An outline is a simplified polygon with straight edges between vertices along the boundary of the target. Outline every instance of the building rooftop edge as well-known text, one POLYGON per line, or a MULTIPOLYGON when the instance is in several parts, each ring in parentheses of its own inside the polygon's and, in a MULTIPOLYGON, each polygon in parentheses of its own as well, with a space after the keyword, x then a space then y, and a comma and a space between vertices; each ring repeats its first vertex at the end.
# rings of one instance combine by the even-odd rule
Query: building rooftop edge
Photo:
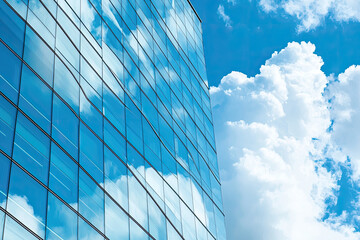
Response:
POLYGON ((191 7, 194 11, 200 22, 201 24, 202 22, 202 21, 200 17, 194 7, 191 2, 191 0, 187 0, 187 1, 190 5, 191 7))

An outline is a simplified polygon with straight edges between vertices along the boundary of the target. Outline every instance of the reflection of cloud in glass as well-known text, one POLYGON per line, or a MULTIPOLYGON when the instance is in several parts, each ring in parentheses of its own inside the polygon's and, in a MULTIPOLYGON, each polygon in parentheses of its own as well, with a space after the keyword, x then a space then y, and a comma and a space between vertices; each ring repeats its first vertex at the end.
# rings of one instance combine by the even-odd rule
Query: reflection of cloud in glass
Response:
POLYGON ((82 0, 81 5, 81 18, 84 24, 92 34, 97 41, 101 40, 101 21, 100 17, 92 6, 89 1, 85 0, 82 0))
MULTIPOLYGON (((44 236, 44 227, 45 227, 43 223, 45 221, 40 217, 35 215, 34 209, 33 207, 29 202, 26 196, 22 196, 14 195, 10 194, 8 197, 9 202, 8 200, 7 210, 15 217, 19 220, 30 229, 40 236, 44 236)), ((14 238, 7 236, 9 240, 10 239, 14 239, 14 238)), ((1 205, 4 203, 0 204, 1 205)))

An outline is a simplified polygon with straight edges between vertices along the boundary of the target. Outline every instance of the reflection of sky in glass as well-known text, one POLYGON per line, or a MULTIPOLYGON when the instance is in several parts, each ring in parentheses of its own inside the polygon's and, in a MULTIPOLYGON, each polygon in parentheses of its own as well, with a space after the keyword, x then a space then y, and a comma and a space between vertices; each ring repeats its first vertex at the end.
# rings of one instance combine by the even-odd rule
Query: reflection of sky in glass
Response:
MULTIPOLYGON (((214 202, 221 208, 220 186, 208 168, 216 169, 216 155, 212 156, 212 140, 206 140, 212 130, 210 111, 202 109, 209 108, 209 99, 204 86, 195 70, 198 66, 197 54, 202 55, 201 35, 196 16, 186 1, 178 0, 165 3, 156 0, 151 3, 140 1, 124 2, 105 0, 99 2, 68 0, 61 0, 53 4, 30 0, 31 12, 29 16, 29 23, 35 31, 28 27, 25 42, 36 47, 30 49, 25 47, 26 62, 57 92, 52 96, 54 109, 47 118, 52 122, 51 129, 46 131, 70 156, 58 154, 64 151, 54 145, 46 146, 46 151, 50 152, 49 167, 49 187, 55 194, 49 193, 47 201, 48 227, 44 227, 45 215, 28 195, 10 191, 8 208, 41 238, 46 233, 49 238, 73 239, 78 235, 80 239, 102 239, 100 232, 112 238, 123 238, 129 235, 134 239, 144 239, 144 229, 157 238, 177 239, 180 233, 190 239, 208 239, 206 227, 215 237, 218 233, 216 221, 222 217, 221 212, 214 214, 215 206, 211 199, 215 196, 219 199, 214 202), (49 50, 43 40, 55 51, 49 67, 40 68, 48 60, 40 58, 49 50), (83 129, 89 129, 98 146, 92 145, 84 139, 83 129), (153 16, 148 4, 158 8, 161 18, 153 16), (71 131, 65 131, 62 118, 72 125, 71 131), (51 16, 55 11, 60 25, 56 26, 51 16), (119 230, 112 221, 121 222, 125 227, 119 230), (68 222, 79 222, 78 232, 68 222), (93 153, 99 146, 102 150, 104 142, 106 146, 104 152, 93 153), (42 35, 43 39, 32 37, 36 32, 42 35), (82 218, 84 216, 91 224, 91 228, 82 218), (79 187, 79 194, 70 194, 79 187), (129 220, 129 213, 137 222, 129 220), (137 153, 131 156, 129 149, 137 153), (30 216, 33 221, 27 220, 25 216, 30 216), (82 217, 75 216, 78 210, 82 217), (77 171, 79 162, 81 169, 77 171)), ((30 173, 46 183, 42 178, 19 160, 30 173)), ((41 185, 35 185, 40 191, 45 191, 41 185)))

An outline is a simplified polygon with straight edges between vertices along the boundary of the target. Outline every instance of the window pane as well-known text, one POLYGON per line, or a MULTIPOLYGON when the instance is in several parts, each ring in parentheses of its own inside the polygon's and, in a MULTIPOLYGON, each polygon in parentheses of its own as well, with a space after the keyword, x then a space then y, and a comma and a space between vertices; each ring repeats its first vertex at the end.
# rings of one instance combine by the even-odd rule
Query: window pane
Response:
MULTIPOLYGON (((81 170, 80 169, 79 184, 79 212, 87 219, 96 227, 101 231, 104 231, 104 193, 96 184, 90 177, 81 170)), ((86 239, 92 239, 91 237, 86 239)), ((80 232, 81 234, 81 229, 80 232)))
POLYGON ((147 204, 147 195, 145 190, 140 184, 134 176, 129 173, 129 213, 146 229, 148 229, 148 223, 147 204))
POLYGON ((166 220, 167 226, 167 239, 170 240, 178 240, 182 239, 178 233, 171 224, 167 221, 166 220))
POLYGON ((106 197, 105 200, 105 223, 106 221, 105 232, 106 236, 110 239, 123 239, 121 240, 129 239, 129 219, 127 215, 108 197, 106 197))
POLYGON ((56 40, 56 47, 71 65, 78 71, 79 71, 80 60, 80 56, 78 51, 73 44, 58 25, 57 29, 56 40))
POLYGON ((155 203, 151 198, 148 199, 149 215, 149 229, 150 233, 155 239, 160 240, 166 240, 166 224, 165 217, 155 203))
POLYGON ((123 103, 104 85, 103 102, 103 112, 104 114, 109 120, 121 133, 125 135, 125 107, 123 103))
POLYGON ((127 144, 127 163, 130 169, 132 170, 137 172, 141 174, 140 178, 141 177, 145 178, 145 161, 143 157, 129 144, 127 144))
POLYGON ((58 146, 52 143, 51 150, 51 161, 50 168, 49 185, 50 189, 54 191, 58 195, 65 201, 77 210, 78 192, 78 168, 77 164, 70 159, 58 146))
POLYGON ((104 238, 94 229, 83 220, 80 217, 79 220, 79 235, 78 239, 81 240, 103 240, 104 238))
POLYGON ((66 67, 58 58, 56 58, 55 63, 54 89, 72 108, 78 115, 79 113, 79 100, 80 100, 79 96, 80 92, 79 90, 79 86, 76 80, 69 70, 66 67))
POLYGON ((80 129, 80 163, 89 174, 99 183, 103 183, 103 145, 101 141, 84 125, 81 122, 80 129))
POLYGON ((224 216, 216 206, 215 209, 215 215, 216 221, 217 235, 217 239, 221 240, 225 240, 226 239, 225 224, 224 216))
POLYGON ((90 103, 83 93, 81 91, 80 96, 80 116, 83 121, 101 138, 103 138, 103 117, 101 113, 92 105, 90 103))
POLYGON ((149 237, 136 223, 132 220, 130 220, 130 239, 133 240, 144 240, 149 239, 149 237))
POLYGON ((55 95, 54 94, 53 101, 53 118, 52 122, 53 124, 52 135, 53 139, 59 143, 74 159, 78 160, 78 148, 79 124, 79 120, 76 116, 68 107, 68 106, 55 95))
POLYGON ((196 234, 195 227, 195 221, 193 213, 190 210, 185 204, 181 202, 181 211, 182 221, 183 231, 183 235, 185 239, 196 239, 195 232, 196 234))
POLYGON ((45 223, 46 203, 46 190, 41 186, 33 179, 14 164, 12 165, 11 173, 7 210, 19 220, 41 237, 44 238, 45 223))
MULTIPOLYGON (((10 160, 0 153, 0 167, 1 165, 0 172, 0 207, 5 208, 7 193, 8 189, 8 185, 10 170, 10 160)), ((0 228, 1 230, 2 228, 2 224, 0 228)))
POLYGON ((3 236, 3 229, 4 223, 5 215, 3 211, 0 211, 0 236, 3 236))
POLYGON ((128 185, 127 176, 127 169, 125 165, 106 147, 104 152, 105 160, 105 188, 108 193, 128 212, 128 192, 127 183, 128 185))
POLYGON ((14 220, 7 216, 5 222, 4 236, 3 240, 37 240, 37 238, 17 223, 14 220))
MULTIPOLYGON (((84 24, 89 31, 90 31, 92 35, 101 46, 101 18, 92 5, 88 0, 82 0, 81 3, 82 12, 81 19, 84 24)), ((101 5, 101 0, 100 3, 101 5)))
POLYGON ((21 81, 19 107, 28 115, 42 128, 47 132, 50 133, 51 107, 52 91, 29 69, 25 64, 22 69, 22 74, 21 81))
MULTIPOLYGON (((0 91, 6 95, 11 101, 17 104, 18 93, 19 89, 20 77, 21 62, 7 47, 0 43, 0 91)), ((3 1, 0 4, 4 4, 3 1)), ((1 28, 1 23, 0 27, 1 28)))
POLYGON ((51 240, 60 240, 64 239, 69 240, 77 240, 77 215, 53 195, 50 192, 48 197, 47 220, 46 239, 51 240))
POLYGON ((6 1, 1 1, 0 4, 0 38, 2 39, 20 56, 22 55, 23 43, 25 27, 25 23, 9 8, 5 2, 6 1))
POLYGON ((54 59, 54 54, 51 50, 37 35, 30 27, 27 27, 26 32, 24 52, 24 60, 44 79, 52 87, 54 59))
POLYGON ((0 97, 0 149, 10 156, 12 151, 15 123, 16 109, 6 100, 1 96, 0 97))
POLYGON ((107 145, 122 159, 124 160, 126 155, 126 142, 125 140, 115 128, 113 128, 111 124, 106 120, 103 122, 105 123, 104 140, 107 145))
POLYGON ((49 155, 50 141, 47 136, 43 133, 36 127, 23 115, 19 113, 17 118, 16 133, 15 138, 13 158, 37 178, 47 185, 48 172, 49 160, 49 155))

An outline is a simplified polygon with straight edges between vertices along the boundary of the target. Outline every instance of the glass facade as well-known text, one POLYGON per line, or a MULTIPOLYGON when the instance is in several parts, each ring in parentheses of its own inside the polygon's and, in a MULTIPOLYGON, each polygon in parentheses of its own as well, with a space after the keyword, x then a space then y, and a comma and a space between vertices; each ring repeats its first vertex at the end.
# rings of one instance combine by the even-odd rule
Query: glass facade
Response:
POLYGON ((201 240, 226 239, 210 102, 206 76, 202 39, 201 23, 190 3, 184 0, 0 0, 0 238, 5 240, 30 239, 170 239, 196 239, 201 240))

